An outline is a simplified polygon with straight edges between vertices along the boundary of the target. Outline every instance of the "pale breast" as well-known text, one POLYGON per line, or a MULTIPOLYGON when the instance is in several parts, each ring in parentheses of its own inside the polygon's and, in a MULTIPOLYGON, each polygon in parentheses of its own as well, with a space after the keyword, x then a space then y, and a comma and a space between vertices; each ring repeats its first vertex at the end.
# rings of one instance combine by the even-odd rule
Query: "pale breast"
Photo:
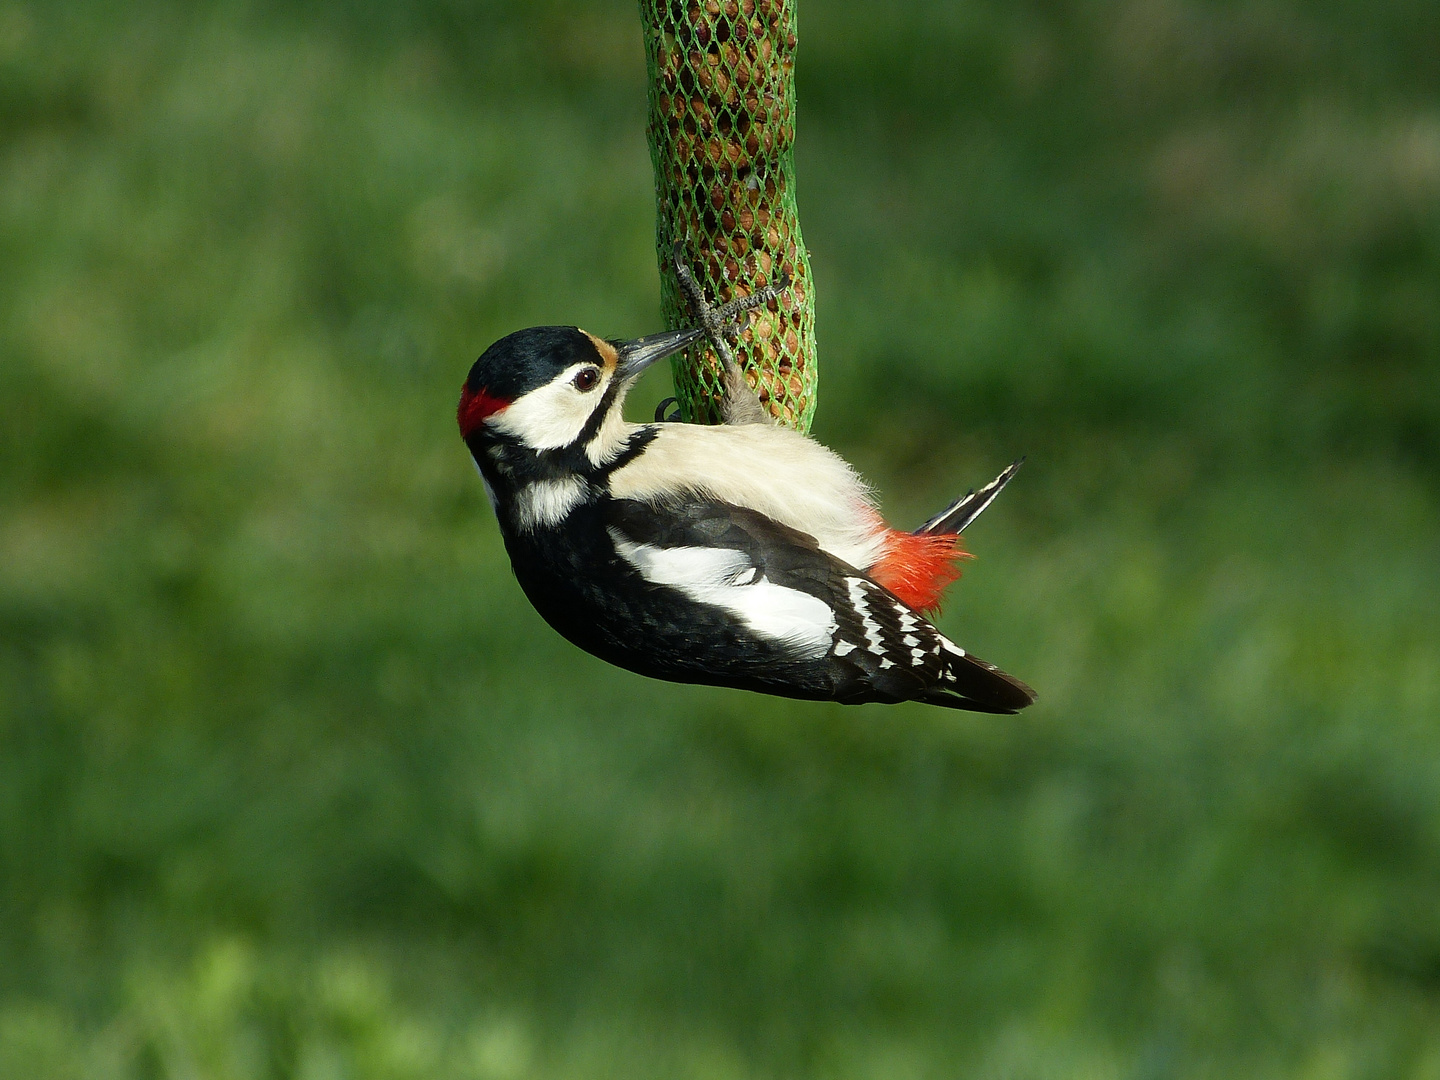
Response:
POLYGON ((885 529, 863 480, 842 458, 817 442, 790 429, 769 425, 707 426, 674 423, 647 426, 658 434, 643 453, 609 475, 610 490, 615 497, 654 501, 682 487, 704 496, 751 509, 814 537, 822 549, 854 567, 867 568, 882 555, 885 529))

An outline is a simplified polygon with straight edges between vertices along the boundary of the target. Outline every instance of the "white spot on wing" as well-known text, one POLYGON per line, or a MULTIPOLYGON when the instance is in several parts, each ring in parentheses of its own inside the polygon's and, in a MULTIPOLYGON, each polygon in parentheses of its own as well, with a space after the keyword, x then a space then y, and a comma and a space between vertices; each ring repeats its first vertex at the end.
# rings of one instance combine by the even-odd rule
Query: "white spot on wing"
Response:
POLYGON ((681 547, 666 548, 634 543, 613 527, 609 531, 619 554, 649 582, 676 588, 693 601, 722 608, 734 615, 758 635, 797 651, 803 658, 818 659, 829 653, 837 626, 834 614, 825 602, 805 592, 780 586, 761 576, 749 583, 736 583, 746 569, 754 569, 741 551, 721 548, 681 547))
POLYGON ((834 648, 834 655, 837 657, 842 657, 856 650, 857 646, 849 641, 842 640, 837 642, 834 648))
POLYGON ((865 581, 857 578, 847 578, 846 581, 851 601, 857 613, 861 616, 863 629, 871 652, 883 658, 885 652, 880 625, 871 616, 865 593, 865 581))

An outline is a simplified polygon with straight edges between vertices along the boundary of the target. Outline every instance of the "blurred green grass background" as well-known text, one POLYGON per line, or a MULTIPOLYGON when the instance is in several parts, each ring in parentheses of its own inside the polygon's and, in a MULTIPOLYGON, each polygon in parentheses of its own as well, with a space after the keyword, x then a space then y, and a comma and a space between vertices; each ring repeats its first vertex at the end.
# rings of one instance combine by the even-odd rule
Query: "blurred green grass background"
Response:
MULTIPOLYGON (((955 638, 1036 685, 1042 702, 1014 720, 913 707, 846 709, 647 682, 580 655, 544 627, 520 596, 452 418, 459 382, 478 351, 512 328, 559 321, 617 337, 660 328, 638 16, 628 1, 0 0, 0 1077, 13 1078, 1032 1078, 1440 1078, 1440 6, 1429 0, 805 1, 800 16, 798 191, 818 287, 822 382, 816 433, 865 469, 897 523, 914 522, 1023 452, 1030 464, 969 538, 977 554, 942 621, 955 638)), ((668 391, 657 374, 637 394, 638 417, 668 391)))

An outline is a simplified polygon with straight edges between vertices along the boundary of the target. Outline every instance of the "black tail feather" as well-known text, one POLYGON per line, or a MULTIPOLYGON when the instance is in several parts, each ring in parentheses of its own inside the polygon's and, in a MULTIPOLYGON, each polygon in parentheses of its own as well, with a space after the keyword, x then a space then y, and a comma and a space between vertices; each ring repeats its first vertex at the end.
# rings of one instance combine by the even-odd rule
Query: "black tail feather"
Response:
POLYGON ((942 534, 959 534, 988 507, 1013 477, 1025 460, 1023 456, 1011 464, 992 481, 978 490, 972 490, 915 530, 915 535, 942 534))
POLYGON ((1036 701, 1036 694, 1029 686, 993 665, 967 653, 964 657, 950 655, 948 669, 955 679, 929 689, 917 699, 926 703, 964 710, 1004 714, 1015 714, 1036 701))

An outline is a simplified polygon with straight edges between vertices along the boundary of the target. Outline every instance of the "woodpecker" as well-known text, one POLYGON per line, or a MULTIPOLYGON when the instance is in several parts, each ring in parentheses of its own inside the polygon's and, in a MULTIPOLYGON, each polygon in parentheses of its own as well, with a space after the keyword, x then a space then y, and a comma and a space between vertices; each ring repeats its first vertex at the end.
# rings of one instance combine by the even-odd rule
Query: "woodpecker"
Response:
POLYGON ((1021 463, 1017 461, 981 489, 966 494, 911 533, 886 525, 865 482, 842 458, 806 435, 771 423, 726 351, 727 424, 630 423, 621 416, 626 394, 647 367, 709 335, 715 341, 716 313, 707 311, 706 325, 626 340, 605 340, 569 325, 518 330, 490 346, 472 366, 456 412, 461 433, 483 480, 519 584, 537 611, 555 630, 581 649, 632 672, 666 680, 737 688, 793 698, 858 703, 916 701, 974 711, 1014 714, 1035 700, 1028 686, 948 640, 930 619, 965 554, 958 535, 993 501, 1021 463))

